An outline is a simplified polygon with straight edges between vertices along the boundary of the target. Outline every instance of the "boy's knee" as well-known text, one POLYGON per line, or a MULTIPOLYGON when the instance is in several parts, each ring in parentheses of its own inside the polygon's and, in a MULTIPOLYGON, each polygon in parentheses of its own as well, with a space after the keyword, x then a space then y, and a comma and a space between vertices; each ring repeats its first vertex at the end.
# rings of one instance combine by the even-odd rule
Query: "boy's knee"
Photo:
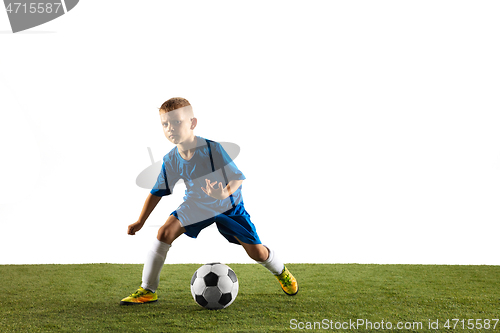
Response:
POLYGON ((158 240, 168 244, 172 244, 172 242, 178 237, 172 227, 166 226, 162 226, 159 230, 157 236, 158 240))
POLYGON ((169 238, 169 233, 168 228, 161 227, 158 232, 157 237, 158 240, 166 243, 171 244, 171 243, 167 241, 169 238))
POLYGON ((183 233, 185 232, 185 230, 180 223, 175 217, 171 216, 164 225, 160 228, 158 232, 157 237, 158 240, 168 244, 172 244, 173 241, 183 233))

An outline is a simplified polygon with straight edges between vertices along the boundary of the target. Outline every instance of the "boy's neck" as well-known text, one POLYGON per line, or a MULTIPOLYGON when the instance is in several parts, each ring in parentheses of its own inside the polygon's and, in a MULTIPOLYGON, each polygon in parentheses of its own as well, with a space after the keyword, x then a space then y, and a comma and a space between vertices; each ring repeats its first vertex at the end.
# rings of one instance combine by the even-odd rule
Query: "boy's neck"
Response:
POLYGON ((197 143, 197 139, 195 135, 192 136, 192 137, 181 143, 177 144, 177 146, 179 153, 183 159, 188 160, 192 157, 195 151, 197 143))

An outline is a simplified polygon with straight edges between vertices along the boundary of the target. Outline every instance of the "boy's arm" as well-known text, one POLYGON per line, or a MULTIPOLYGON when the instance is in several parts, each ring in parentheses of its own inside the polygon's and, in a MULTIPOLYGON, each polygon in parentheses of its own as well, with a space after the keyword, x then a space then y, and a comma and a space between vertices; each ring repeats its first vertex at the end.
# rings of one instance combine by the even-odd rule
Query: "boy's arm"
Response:
POLYGON ((233 180, 229 182, 226 188, 228 192, 227 198, 228 197, 234 193, 241 185, 243 182, 243 180, 233 180))
POLYGON ((142 228, 145 222, 158 203, 161 199, 163 197, 156 196, 150 193, 149 194, 145 201, 143 208, 139 217, 138 221, 128 226, 128 233, 129 235, 133 235, 142 228))
POLYGON ((208 195, 216 199, 222 200, 227 198, 237 190, 242 184, 243 180, 231 180, 224 189, 220 181, 219 186, 216 190, 214 187, 217 183, 216 181, 212 183, 210 180, 206 179, 206 188, 201 187, 203 191, 208 195))

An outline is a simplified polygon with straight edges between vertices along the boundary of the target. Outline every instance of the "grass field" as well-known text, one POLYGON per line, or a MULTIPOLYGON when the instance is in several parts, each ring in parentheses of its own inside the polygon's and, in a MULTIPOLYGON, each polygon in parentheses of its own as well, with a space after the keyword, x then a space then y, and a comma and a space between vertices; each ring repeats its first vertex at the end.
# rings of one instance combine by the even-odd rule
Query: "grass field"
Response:
POLYGON ((0 332, 263 332, 308 332, 319 331, 342 332, 390 331, 407 332, 463 332, 467 331, 500 332, 500 326, 493 319, 500 317, 500 266, 376 265, 342 264, 293 264, 287 265, 300 282, 300 292, 294 297, 285 296, 276 280, 259 264, 229 264, 239 278, 240 287, 238 296, 231 306, 222 310, 204 310, 192 300, 189 284, 192 275, 200 264, 164 265, 159 291, 159 302, 136 306, 119 306, 119 300, 139 288, 142 269, 142 265, 90 264, 85 265, 16 265, 0 266, 0 277, 2 292, 0 299, 0 332), (439 329, 429 329, 429 320, 433 323, 438 320, 439 329), (397 322, 406 323, 407 329, 396 329, 397 322), (451 322, 448 329, 443 327, 447 319, 460 319, 451 322), (393 327, 387 330, 389 321, 393 327), (314 331, 314 322, 319 323, 314 331), (360 324, 353 329, 353 323, 360 324), (466 328, 472 324, 474 329, 466 328))

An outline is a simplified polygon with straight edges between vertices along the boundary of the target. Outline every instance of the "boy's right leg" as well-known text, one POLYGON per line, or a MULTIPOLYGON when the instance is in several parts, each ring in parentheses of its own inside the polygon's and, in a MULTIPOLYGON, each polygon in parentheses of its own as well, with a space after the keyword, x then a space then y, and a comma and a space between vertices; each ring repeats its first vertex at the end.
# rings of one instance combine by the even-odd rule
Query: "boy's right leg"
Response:
POLYGON ((299 292, 298 283, 294 276, 290 273, 288 269, 276 254, 275 252, 266 246, 261 244, 248 244, 243 242, 236 237, 235 237, 245 250, 250 257, 269 270, 274 275, 275 275, 285 293, 290 296, 296 295, 299 292))
POLYGON ((146 259, 143 270, 142 281, 141 288, 131 295, 123 299, 120 303, 121 305, 140 304, 148 303, 157 301, 156 290, 159 284, 160 273, 165 261, 167 253, 173 241, 186 231, 178 219, 174 216, 170 215, 165 224, 159 229, 157 238, 146 259))

